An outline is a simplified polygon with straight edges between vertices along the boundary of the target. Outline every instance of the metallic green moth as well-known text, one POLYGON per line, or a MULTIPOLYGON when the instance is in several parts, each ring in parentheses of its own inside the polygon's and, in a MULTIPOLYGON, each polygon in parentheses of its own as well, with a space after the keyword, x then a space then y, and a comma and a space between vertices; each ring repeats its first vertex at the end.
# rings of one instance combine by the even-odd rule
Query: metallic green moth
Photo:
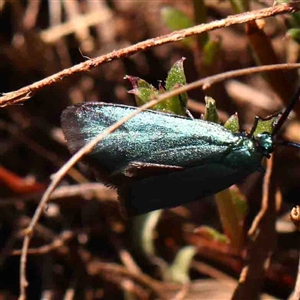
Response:
MULTIPOLYGON (((120 199, 128 215, 136 215, 163 208, 178 206, 183 203, 191 202, 216 193, 242 180, 248 175, 261 168, 262 157, 269 157, 276 143, 276 134, 285 121, 300 95, 300 88, 288 108, 284 111, 274 128, 273 133, 262 133, 254 137, 255 124, 250 134, 242 133, 233 133, 218 124, 203 120, 196 120, 176 115, 150 110, 144 111, 128 121, 102 141, 96 145, 90 154, 86 157, 86 161, 95 169, 100 180, 106 184, 116 188, 120 199)), ((102 131, 123 117, 131 113, 135 108, 130 106, 104 103, 84 103, 68 107, 62 114, 62 128, 70 150, 73 154, 102 131)))

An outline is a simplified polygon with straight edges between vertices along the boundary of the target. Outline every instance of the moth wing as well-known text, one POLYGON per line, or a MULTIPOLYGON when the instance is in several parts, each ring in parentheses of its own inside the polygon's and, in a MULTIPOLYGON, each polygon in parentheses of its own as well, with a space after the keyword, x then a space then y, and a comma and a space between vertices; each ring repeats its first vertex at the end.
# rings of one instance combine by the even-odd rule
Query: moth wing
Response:
POLYGON ((118 191, 121 202, 126 213, 126 215, 131 216, 145 213, 158 209, 174 207, 186 203, 198 200, 202 198, 216 193, 240 181, 255 170, 251 169, 237 170, 231 169, 221 164, 210 164, 181 170, 180 172, 174 172, 133 181, 125 186, 119 186, 118 191))
MULTIPOLYGON (((187 118, 148 110, 139 114, 124 124, 94 147, 93 151, 85 158, 91 161, 94 167, 108 174, 117 174, 128 168, 131 163, 135 161, 160 165, 167 165, 187 167, 208 163, 217 156, 219 161, 237 139, 231 132, 216 124, 200 120, 192 120, 187 118)), ((62 129, 67 140, 70 151, 74 153, 108 127, 123 117, 134 111, 135 107, 102 103, 86 103, 69 107, 62 113, 62 129)))
MULTIPOLYGON (((145 213, 157 209, 176 206, 186 202, 190 202, 215 193, 228 187, 255 171, 261 160, 261 155, 255 152, 255 146, 248 145, 250 140, 234 134, 220 125, 201 120, 193 120, 178 116, 148 110, 139 114, 124 124, 94 147, 92 151, 85 158, 96 170, 100 174, 99 178, 105 183, 117 187, 120 198, 123 202, 125 209, 132 215, 145 213), (242 146, 240 142, 248 142, 242 146)), ((62 128, 68 143, 70 150, 74 153, 108 127, 134 111, 135 107, 102 103, 85 103, 67 108, 62 115, 62 128)))

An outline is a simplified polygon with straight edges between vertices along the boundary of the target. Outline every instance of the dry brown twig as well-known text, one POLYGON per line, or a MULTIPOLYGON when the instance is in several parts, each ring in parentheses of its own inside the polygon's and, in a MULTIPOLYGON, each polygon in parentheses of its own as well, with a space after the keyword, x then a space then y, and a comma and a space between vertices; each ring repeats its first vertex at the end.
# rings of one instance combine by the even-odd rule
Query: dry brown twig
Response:
MULTIPOLYGON (((65 247, 68 241, 69 241, 74 238, 75 235, 74 232, 68 231, 63 231, 59 236, 55 237, 53 241, 49 244, 36 248, 32 248, 28 250, 28 254, 41 255, 51 252, 57 249, 62 253, 67 253, 68 251, 67 247, 65 247)), ((20 250, 14 250, 13 252, 12 250, 12 255, 21 255, 22 251, 20 250)))
MULTIPOLYGON (((124 267, 113 263, 106 263, 99 260, 90 260, 87 267, 89 275, 99 275, 104 277, 108 275, 109 277, 114 273, 119 276, 129 278, 152 290, 160 299, 168 299, 165 293, 168 289, 169 285, 165 285, 158 281, 153 279, 149 276, 143 273, 136 274, 124 267)), ((180 287, 180 285, 174 285, 170 286, 170 290, 178 290, 180 287)))
POLYGON ((273 154, 267 162, 267 168, 263 185, 263 194, 261 210, 260 211, 254 220, 248 233, 249 239, 249 243, 247 247, 247 261, 241 273, 238 286, 237 287, 232 298, 236 300, 243 299, 258 299, 263 285, 265 273, 270 264, 270 260, 276 244, 276 237, 275 224, 277 211, 276 208, 276 197, 278 197, 276 185, 274 165, 275 163, 274 156, 273 154))
MULTIPOLYGON (((299 253, 298 264, 298 269, 295 286, 293 291, 289 297, 288 300, 299 300, 300 298, 300 255, 299 253)), ((291 220, 294 224, 298 231, 300 230, 300 209, 299 205, 297 205, 291 210, 290 214, 290 218, 291 220)))
MULTIPOLYGON (((43 88, 59 81, 67 76, 88 71, 101 64, 119 58, 128 56, 140 51, 156 46, 180 40, 189 36, 236 24, 245 23, 249 21, 273 16, 284 13, 290 13, 300 9, 300 3, 299 1, 289 4, 283 4, 269 8, 228 17, 222 20, 215 21, 208 24, 204 24, 163 36, 148 40, 126 48, 92 59, 68 69, 62 71, 33 84, 16 91, 6 94, 0 98, 0 106, 4 106, 20 102, 30 98, 34 93, 43 88)), ((91 151, 95 145, 127 121, 141 112, 166 99, 187 91, 201 86, 206 88, 218 82, 234 77, 279 69, 286 69, 284 70, 299 68, 300 64, 282 64, 280 65, 274 65, 249 68, 241 70, 228 72, 205 78, 166 93, 138 108, 132 113, 118 121, 96 137, 76 153, 72 157, 59 171, 52 176, 52 181, 43 196, 28 227, 25 232, 20 265, 20 294, 19 299, 26 299, 26 288, 28 284, 26 277, 26 264, 29 245, 35 227, 51 194, 68 170, 85 155, 91 151)))
MULTIPOLYGON (((96 199, 99 201, 107 201, 118 202, 117 197, 116 191, 108 187, 101 183, 94 182, 92 183, 86 183, 76 184, 68 186, 61 186, 54 191, 51 195, 49 200, 51 201, 58 202, 68 200, 66 199, 77 197, 85 200, 96 199)), ((38 202, 37 200, 42 196, 42 192, 38 191, 40 192, 35 192, 22 196, 15 197, 1 198, 0 207, 2 208, 6 206, 14 206, 21 202, 33 201, 38 202)))
POLYGON ((196 35, 213 30, 238 24, 246 23, 250 21, 274 16, 279 14, 297 12, 300 8, 300 1, 296 1, 288 4, 281 4, 268 8, 263 9, 230 16, 224 19, 215 21, 205 24, 198 25, 187 29, 173 32, 170 34, 150 39, 122 49, 114 51, 108 54, 91 59, 55 74, 16 91, 5 93, 0 99, 0 107, 1 107, 22 102, 32 97, 37 92, 42 89, 55 83, 60 82, 63 78, 80 73, 86 72, 102 64, 116 59, 123 58, 148 49, 157 46, 172 42, 176 42, 190 36, 196 35))
POLYGON ((294 290, 288 299, 289 300, 299 300, 300 298, 300 258, 299 256, 298 265, 298 270, 297 275, 296 282, 294 290))

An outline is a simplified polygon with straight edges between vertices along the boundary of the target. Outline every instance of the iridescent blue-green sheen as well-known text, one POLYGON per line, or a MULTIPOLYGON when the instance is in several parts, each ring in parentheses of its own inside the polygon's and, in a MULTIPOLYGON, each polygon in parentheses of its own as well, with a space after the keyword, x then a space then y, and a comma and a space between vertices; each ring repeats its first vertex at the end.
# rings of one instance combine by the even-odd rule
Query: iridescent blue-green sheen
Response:
MULTIPOLYGON (((265 151, 269 152, 258 145, 256 141, 242 134, 234 134, 220 125, 202 120, 195 120, 170 114, 148 110, 139 114, 124 124, 117 130, 95 146, 89 157, 105 182, 118 188, 119 195, 127 211, 131 214, 138 214, 161 208, 180 205, 220 191, 239 181, 259 168, 265 151), (138 172, 128 172, 133 169, 138 172)), ((75 152, 108 127, 123 117, 131 113, 135 108, 130 106, 101 103, 85 103, 67 108, 62 115, 62 127, 71 152, 75 152)), ((272 148, 272 139, 268 134, 262 141, 266 147, 272 148)))

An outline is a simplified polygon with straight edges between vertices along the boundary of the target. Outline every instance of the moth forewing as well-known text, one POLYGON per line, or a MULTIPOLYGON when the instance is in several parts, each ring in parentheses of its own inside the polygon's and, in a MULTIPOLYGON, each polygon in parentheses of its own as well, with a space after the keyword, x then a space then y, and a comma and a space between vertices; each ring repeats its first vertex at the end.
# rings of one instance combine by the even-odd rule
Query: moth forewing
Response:
MULTIPOLYGON (((257 124, 253 127, 250 134, 240 133, 234 133, 220 125, 202 120, 195 120, 177 115, 148 110, 142 112, 122 125, 115 131, 95 146, 85 160, 95 168, 102 181, 117 188, 120 197, 126 211, 131 215, 141 214, 161 208, 172 207, 199 199, 218 192, 242 180, 251 173, 261 168, 261 161, 264 156, 268 157, 273 150, 275 135, 285 121, 292 108, 298 100, 300 93, 300 88, 297 93, 275 127, 273 135, 267 132, 254 135, 257 124)), ((67 108, 62 115, 62 127, 69 149, 73 153, 89 142, 108 127, 136 109, 131 106, 102 103, 84 103, 67 108)))

